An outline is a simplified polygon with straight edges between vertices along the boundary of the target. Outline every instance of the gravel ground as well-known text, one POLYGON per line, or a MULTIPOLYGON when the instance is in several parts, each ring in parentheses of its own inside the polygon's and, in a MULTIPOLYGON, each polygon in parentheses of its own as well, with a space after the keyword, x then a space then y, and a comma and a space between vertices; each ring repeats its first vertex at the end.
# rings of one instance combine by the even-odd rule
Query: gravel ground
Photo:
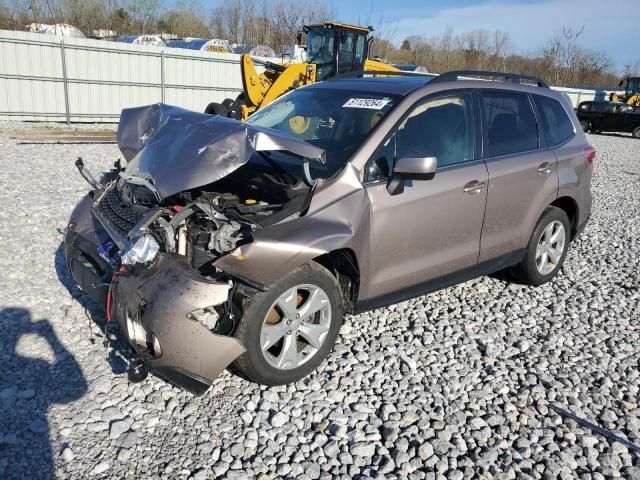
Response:
POLYGON ((640 325, 640 161, 638 140, 620 136, 589 136, 598 153, 594 183, 595 211, 586 231, 570 250, 562 273, 550 284, 534 289, 487 277, 370 313, 347 317, 334 352, 317 372, 294 385, 266 389, 225 372, 206 395, 197 399, 151 376, 143 384, 128 384, 125 372, 129 354, 123 342, 105 342, 104 316, 69 280, 61 251, 62 230, 73 207, 87 189, 72 163, 79 154, 95 172, 106 168, 120 155, 115 145, 18 145, 8 132, 35 127, 8 122, 0 125, 0 262, 3 267, 0 288, 0 478, 98 477, 167 478, 469 478, 640 478, 640 455, 555 413, 549 406, 555 403, 640 445, 639 367, 640 325))

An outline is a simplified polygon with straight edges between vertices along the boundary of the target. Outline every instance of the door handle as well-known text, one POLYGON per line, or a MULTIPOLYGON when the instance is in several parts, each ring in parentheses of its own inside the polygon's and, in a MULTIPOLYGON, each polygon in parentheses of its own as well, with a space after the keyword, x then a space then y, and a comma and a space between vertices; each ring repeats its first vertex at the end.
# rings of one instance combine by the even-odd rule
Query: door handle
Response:
POLYGON ((539 166, 538 171, 541 175, 547 175, 551 173, 552 171, 552 165, 548 162, 544 162, 539 166))
POLYGON ((464 186, 463 191, 468 194, 473 195, 480 193, 486 186, 486 184, 477 180, 474 180, 469 182, 464 186))

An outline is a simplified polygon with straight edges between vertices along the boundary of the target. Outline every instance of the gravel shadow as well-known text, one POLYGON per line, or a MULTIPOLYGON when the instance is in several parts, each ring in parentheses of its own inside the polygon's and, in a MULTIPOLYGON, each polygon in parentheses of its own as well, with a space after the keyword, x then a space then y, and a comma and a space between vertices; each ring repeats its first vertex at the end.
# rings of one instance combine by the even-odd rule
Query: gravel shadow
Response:
POLYGON ((48 410, 51 405, 67 404, 82 397, 87 390, 87 383, 79 364, 61 343, 48 320, 44 319, 33 321, 30 312, 24 308, 11 307, 0 309, 0 360, 2 367, 0 378, 0 459, 0 478, 54 478, 54 462, 47 418, 48 410), (29 337, 21 341, 23 336, 29 337))
POLYGON ((101 342, 108 351, 107 359, 113 374, 123 374, 127 371, 129 363, 133 356, 132 350, 119 333, 119 326, 117 322, 108 323, 104 310, 79 288, 67 269, 63 243, 61 243, 54 254, 55 269, 58 279, 75 299, 84 307, 86 316, 98 327, 98 333, 91 328, 89 334, 91 343, 101 342))

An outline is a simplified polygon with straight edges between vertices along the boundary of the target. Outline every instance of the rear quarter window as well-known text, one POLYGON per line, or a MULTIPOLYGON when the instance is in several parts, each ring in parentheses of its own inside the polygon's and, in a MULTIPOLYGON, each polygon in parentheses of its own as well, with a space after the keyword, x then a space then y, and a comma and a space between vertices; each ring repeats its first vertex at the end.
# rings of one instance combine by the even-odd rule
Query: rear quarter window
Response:
POLYGON ((535 95, 534 99, 540 115, 540 119, 544 129, 548 145, 552 147, 562 144, 573 136, 575 132, 573 125, 566 111, 561 104, 557 100, 547 97, 535 95))

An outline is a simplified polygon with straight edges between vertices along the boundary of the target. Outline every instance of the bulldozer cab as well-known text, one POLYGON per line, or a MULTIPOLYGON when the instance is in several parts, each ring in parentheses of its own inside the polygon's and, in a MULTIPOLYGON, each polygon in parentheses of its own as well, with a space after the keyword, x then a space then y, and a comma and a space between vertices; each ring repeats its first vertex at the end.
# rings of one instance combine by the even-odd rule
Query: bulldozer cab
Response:
POLYGON ((629 98, 634 95, 640 94, 640 77, 631 77, 626 79, 626 83, 625 92, 626 97, 629 98))
POLYGON ((316 81, 320 81, 336 75, 353 71, 363 70, 368 54, 369 41, 368 34, 374 30, 370 27, 361 27, 337 23, 322 23, 324 24, 309 25, 305 26, 303 31, 307 34, 307 62, 316 66, 316 81))

